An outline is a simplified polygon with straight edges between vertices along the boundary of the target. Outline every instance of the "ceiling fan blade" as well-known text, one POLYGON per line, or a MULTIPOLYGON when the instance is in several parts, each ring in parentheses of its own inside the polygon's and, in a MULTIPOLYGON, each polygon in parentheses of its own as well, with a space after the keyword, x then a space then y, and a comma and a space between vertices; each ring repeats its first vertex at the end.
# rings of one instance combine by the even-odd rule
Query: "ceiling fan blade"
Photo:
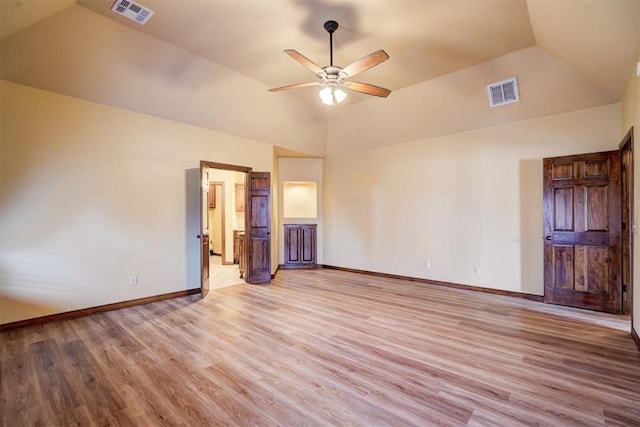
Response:
POLYGON ((316 64, 295 50, 291 49, 286 49, 283 51, 295 60, 316 74, 323 74, 324 72, 321 67, 316 64))
POLYGON ((319 82, 311 82, 307 83, 301 83, 284 86, 275 88, 269 89, 270 92, 277 92, 292 89, 306 87, 315 86, 319 85, 319 82))
POLYGON ((352 77, 389 59, 389 55, 383 50, 381 49, 363 57, 349 65, 343 68, 340 73, 340 77, 345 78, 352 77))
POLYGON ((386 98, 391 92, 391 90, 385 88, 370 84, 357 82, 343 82, 344 86, 351 90, 369 95, 371 95, 386 98))

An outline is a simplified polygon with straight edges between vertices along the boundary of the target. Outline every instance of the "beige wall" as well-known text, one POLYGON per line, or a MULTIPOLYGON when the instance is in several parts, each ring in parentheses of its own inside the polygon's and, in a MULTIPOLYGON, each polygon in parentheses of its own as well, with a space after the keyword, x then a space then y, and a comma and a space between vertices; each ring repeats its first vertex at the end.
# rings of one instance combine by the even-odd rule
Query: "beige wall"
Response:
MULTIPOLYGON (((0 70, 3 79, 71 96, 221 132, 253 140, 263 141, 299 151, 319 154, 323 152, 327 125, 318 106, 292 96, 268 92, 269 86, 247 76, 208 60, 197 54, 123 24, 119 19, 110 19, 78 5, 74 5, 1 41, 2 59, 0 70)), ((286 55, 279 52, 272 52, 288 65, 286 55)), ((42 3, 47 1, 34 0, 30 3, 42 3)), ((25 4, 22 9, 26 12, 30 8, 25 4)))
MULTIPOLYGON (((321 159, 274 159, 271 145, 63 96, 2 81, 0 157, 0 323, 197 287, 187 279, 186 247, 193 242, 186 233, 186 170, 198 167, 201 160, 249 166, 258 171, 272 171, 274 206, 282 218, 277 193, 283 180, 319 180, 319 259, 320 263, 538 294, 542 294, 542 157, 614 149, 630 123, 639 125, 638 80, 632 79, 621 106, 613 105, 482 130, 416 141, 321 159), (138 275, 139 285, 130 287, 127 279, 138 275)), ((281 235, 273 232, 279 255, 271 257, 274 267, 282 258, 281 235)), ((640 251, 635 251, 635 273, 640 272, 640 251)), ((640 292, 635 292, 635 308, 638 313, 640 292)))
MULTIPOLYGON (((634 172, 634 224, 638 226, 638 216, 640 200, 640 92, 640 85, 639 80, 634 70, 621 102, 621 112, 622 120, 621 138, 625 135, 632 126, 634 127, 634 163, 635 167, 634 172)), ((640 333, 640 248, 636 244, 633 259, 634 282, 633 299, 633 317, 634 329, 640 333)), ((638 236, 636 227, 634 234, 634 240, 638 236)))
POLYGON ((323 159, 317 158, 278 158, 278 191, 281 196, 278 205, 279 231, 278 259, 280 264, 284 264, 284 239, 283 224, 317 224, 317 264, 323 264, 323 199, 323 159), (296 181, 317 182, 317 218, 284 218, 283 213, 282 197, 283 181, 296 181))
POLYGON ((620 133, 620 106, 616 104, 498 127, 327 157, 324 162, 324 264, 542 295, 543 288, 542 199, 542 158, 616 149, 620 133), (431 268, 426 268, 426 261, 431 261, 431 268))
POLYGON ((186 172, 198 167, 201 160, 248 166, 257 171, 272 171, 273 145, 267 144, 173 122, 6 82, 1 82, 0 213, 0 322, 4 323, 34 317, 198 287, 197 278, 188 277, 188 248, 200 242, 193 236, 187 235, 186 212, 187 195, 186 172), (129 286, 129 276, 138 276, 138 286, 129 286))

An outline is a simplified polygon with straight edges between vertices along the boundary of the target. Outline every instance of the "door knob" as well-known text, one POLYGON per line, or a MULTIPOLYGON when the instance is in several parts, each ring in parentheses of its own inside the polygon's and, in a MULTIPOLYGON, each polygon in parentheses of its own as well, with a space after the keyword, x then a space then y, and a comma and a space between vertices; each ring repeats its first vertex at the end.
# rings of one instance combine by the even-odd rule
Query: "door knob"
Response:
POLYGON ((548 240, 551 240, 553 238, 549 235, 544 237, 546 238, 544 239, 548 240))
POLYGON ((200 239, 201 237, 201 235, 197 235, 196 238, 200 239))

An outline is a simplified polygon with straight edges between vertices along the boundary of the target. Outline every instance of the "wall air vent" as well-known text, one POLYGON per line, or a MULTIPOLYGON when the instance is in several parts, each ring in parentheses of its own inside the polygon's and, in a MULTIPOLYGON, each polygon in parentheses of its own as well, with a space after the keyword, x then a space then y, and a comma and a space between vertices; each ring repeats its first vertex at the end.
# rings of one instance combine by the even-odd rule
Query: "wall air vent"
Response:
POLYGON ((150 18, 154 13, 154 12, 147 8, 146 8, 135 2, 130 0, 117 0, 112 7, 111 10, 118 14, 122 15, 140 24, 145 24, 150 18))
POLYGON ((488 97, 490 106, 493 107, 513 103, 519 101, 519 94, 517 78, 513 78, 494 83, 487 86, 488 97))

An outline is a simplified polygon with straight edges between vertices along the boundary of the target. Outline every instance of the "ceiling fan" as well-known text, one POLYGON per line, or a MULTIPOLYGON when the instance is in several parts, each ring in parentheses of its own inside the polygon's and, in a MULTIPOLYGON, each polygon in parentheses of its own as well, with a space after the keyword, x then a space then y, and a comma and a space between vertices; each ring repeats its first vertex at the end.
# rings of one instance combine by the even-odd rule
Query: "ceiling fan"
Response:
POLYGON ((389 89, 366 83, 348 81, 346 80, 389 59, 388 53, 381 49, 363 57, 343 68, 333 64, 333 33, 338 29, 338 22, 330 20, 324 23, 325 30, 329 33, 330 41, 330 65, 322 68, 295 50, 291 49, 283 50, 292 58, 316 74, 319 80, 315 82, 301 83, 274 88, 268 91, 275 92, 298 88, 314 86, 325 86, 319 93, 322 102, 327 105, 332 105, 342 102, 348 95, 340 88, 344 88, 361 93, 381 97, 386 97, 391 93, 389 89))

